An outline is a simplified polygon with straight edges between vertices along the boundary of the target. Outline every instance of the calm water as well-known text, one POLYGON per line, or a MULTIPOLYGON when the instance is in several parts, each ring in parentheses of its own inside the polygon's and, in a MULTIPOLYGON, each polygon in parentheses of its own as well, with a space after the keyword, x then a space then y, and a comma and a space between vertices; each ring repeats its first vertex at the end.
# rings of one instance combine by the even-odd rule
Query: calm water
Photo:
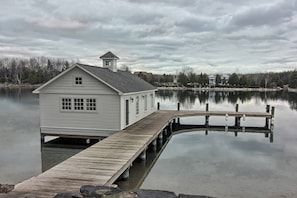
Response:
MULTIPOLYGON (((234 110, 237 102, 241 111, 265 111, 266 103, 276 107, 274 134, 274 142, 270 143, 268 138, 264 138, 264 134, 239 133, 237 138, 233 133, 210 131, 207 136, 204 131, 195 131, 174 135, 171 139, 147 177, 142 184, 141 188, 169 190, 177 193, 198 194, 221 197, 297 197, 297 136, 296 132, 297 124, 296 120, 297 112, 297 94, 277 92, 262 93, 248 92, 243 93, 237 92, 230 92, 226 93, 220 92, 188 92, 159 91, 157 101, 161 103, 161 109, 176 109, 177 102, 181 102, 181 109, 191 109, 204 110, 207 101, 210 110, 234 110)), ((40 149, 38 96, 31 94, 31 90, 8 90, 0 89, 0 183, 10 183, 14 184, 38 174, 43 170, 80 151, 82 148, 61 148, 49 147, 40 149)), ((246 126, 264 126, 264 119, 247 118, 241 123, 246 126)), ((233 119, 217 118, 210 118, 210 124, 233 125, 233 119)), ((196 124, 203 123, 204 119, 195 117, 193 118, 181 119, 182 123, 196 124)), ((145 170, 144 166, 138 165, 139 168, 133 171, 145 170)), ((131 183, 139 179, 135 178, 131 183)))
MULTIPOLYGON (((297 197, 297 136, 296 132, 297 124, 296 120, 297 116, 296 106, 297 94, 285 94, 281 92, 271 93, 223 93, 219 92, 215 93, 183 92, 163 92, 159 93, 161 104, 166 104, 165 109, 174 109, 177 101, 181 101, 183 109, 205 109, 205 102, 209 102, 211 110, 234 110, 236 103, 239 103, 239 109, 243 111, 265 111, 266 103, 276 107, 276 111, 274 133, 274 142, 270 143, 268 139, 264 137, 264 134, 240 133, 236 138, 233 133, 219 132, 209 132, 207 136, 202 132, 196 131, 175 135, 173 136, 141 187, 151 189, 160 189, 173 191, 177 193, 200 194, 218 197, 297 197)), ((264 126, 264 119, 246 119, 242 124, 246 126, 253 125, 264 126)), ((230 124, 234 120, 222 118, 223 119, 212 119, 210 123, 230 124)), ((197 118, 182 120, 189 123, 203 122, 197 118)))

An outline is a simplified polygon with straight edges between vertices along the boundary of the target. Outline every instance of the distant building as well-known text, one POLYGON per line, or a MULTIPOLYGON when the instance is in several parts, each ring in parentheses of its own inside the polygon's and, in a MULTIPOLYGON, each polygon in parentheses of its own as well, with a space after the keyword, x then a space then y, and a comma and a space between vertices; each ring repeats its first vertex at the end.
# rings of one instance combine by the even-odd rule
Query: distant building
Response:
POLYGON ((216 85, 216 79, 215 81, 216 75, 215 75, 212 74, 208 76, 209 82, 209 87, 212 87, 216 85))
MULTIPOLYGON (((228 85, 229 75, 230 74, 219 74, 221 78, 221 82, 219 84, 220 86, 224 86, 228 85)), ((209 86, 212 87, 216 86, 216 75, 212 74, 210 74, 209 76, 208 74, 209 82, 209 86)))
POLYGON ((100 57, 102 59, 103 67, 80 64, 75 64, 70 68, 63 72, 40 87, 32 92, 40 95, 40 127, 41 135, 45 136, 49 135, 58 136, 97 137, 108 136, 127 127, 154 112, 155 110, 155 87, 127 71, 121 71, 117 70, 117 61, 119 58, 111 52, 109 52, 100 57))

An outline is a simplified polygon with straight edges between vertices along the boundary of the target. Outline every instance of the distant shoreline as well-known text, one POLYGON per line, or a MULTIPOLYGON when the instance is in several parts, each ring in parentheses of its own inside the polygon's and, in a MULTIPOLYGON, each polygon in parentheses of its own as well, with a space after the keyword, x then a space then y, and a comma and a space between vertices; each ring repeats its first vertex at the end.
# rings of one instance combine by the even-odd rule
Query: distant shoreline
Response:
POLYGON ((42 84, 36 84, 34 85, 26 83, 22 84, 12 84, 0 83, 0 88, 37 88, 42 84))
MULTIPOLYGON (((185 90, 202 91, 257 91, 261 92, 270 91, 281 91, 286 89, 280 88, 223 88, 217 87, 209 88, 211 87, 196 88, 178 87, 158 87, 158 90, 185 90)), ((297 92, 297 89, 293 89, 289 88, 288 91, 291 92, 297 92)))

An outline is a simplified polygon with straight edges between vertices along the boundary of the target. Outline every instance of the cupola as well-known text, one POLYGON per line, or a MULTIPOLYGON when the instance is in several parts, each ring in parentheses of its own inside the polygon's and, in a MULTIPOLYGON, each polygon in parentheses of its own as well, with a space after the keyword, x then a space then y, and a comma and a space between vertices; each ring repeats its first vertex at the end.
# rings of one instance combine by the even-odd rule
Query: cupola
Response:
POLYGON ((106 53, 99 58, 102 59, 103 67, 106 68, 107 68, 114 72, 117 72, 117 60, 120 58, 118 57, 111 52, 110 51, 106 53))

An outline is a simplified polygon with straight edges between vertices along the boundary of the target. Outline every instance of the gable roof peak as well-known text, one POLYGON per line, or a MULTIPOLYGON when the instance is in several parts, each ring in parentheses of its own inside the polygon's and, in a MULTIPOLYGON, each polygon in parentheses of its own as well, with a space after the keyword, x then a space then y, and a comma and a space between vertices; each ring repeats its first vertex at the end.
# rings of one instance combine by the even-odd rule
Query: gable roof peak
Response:
POLYGON ((108 51, 108 52, 101 56, 100 55, 100 59, 119 59, 119 57, 118 57, 110 51, 108 51))

